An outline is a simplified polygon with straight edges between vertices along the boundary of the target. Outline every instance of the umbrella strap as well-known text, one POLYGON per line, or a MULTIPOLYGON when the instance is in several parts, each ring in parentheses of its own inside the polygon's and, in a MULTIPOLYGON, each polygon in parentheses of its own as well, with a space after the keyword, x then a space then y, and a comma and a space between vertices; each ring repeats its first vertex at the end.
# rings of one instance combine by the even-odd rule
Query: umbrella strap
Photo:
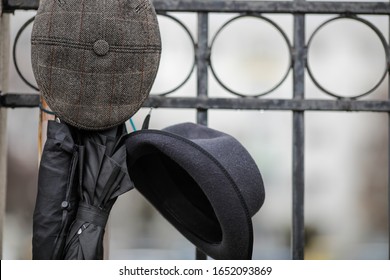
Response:
POLYGON ((109 212, 103 210, 97 207, 81 202, 79 206, 76 219, 82 221, 94 224, 103 228, 105 227, 108 219, 109 213, 109 212))

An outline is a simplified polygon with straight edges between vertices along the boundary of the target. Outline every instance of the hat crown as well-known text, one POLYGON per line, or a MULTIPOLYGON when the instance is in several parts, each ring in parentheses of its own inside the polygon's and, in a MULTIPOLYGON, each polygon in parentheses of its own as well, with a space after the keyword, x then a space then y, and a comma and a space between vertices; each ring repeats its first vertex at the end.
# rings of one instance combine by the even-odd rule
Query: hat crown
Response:
POLYGON ((217 130, 212 129, 208 127, 192 123, 183 123, 171 126, 163 130, 180 136, 191 141, 199 146, 216 159, 223 169, 225 169, 239 189, 248 208, 251 218, 261 207, 265 198, 262 176, 255 162, 248 152, 237 139, 232 136, 217 130), (250 176, 242 176, 246 174, 250 176))

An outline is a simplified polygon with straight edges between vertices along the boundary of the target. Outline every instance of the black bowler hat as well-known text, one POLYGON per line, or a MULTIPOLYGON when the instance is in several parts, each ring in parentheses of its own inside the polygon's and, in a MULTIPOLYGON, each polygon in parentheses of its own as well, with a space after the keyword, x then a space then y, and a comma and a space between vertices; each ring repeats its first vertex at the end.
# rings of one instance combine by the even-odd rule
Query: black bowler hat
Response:
POLYGON ((265 195, 262 177, 256 164, 248 152, 236 139, 229 135, 200 125, 189 123, 182 123, 160 130, 140 130, 129 135, 125 143, 127 151, 127 164, 130 176, 140 193, 178 230, 201 251, 215 259, 251 259, 253 246, 253 230, 251 218, 260 208, 264 201, 265 195))

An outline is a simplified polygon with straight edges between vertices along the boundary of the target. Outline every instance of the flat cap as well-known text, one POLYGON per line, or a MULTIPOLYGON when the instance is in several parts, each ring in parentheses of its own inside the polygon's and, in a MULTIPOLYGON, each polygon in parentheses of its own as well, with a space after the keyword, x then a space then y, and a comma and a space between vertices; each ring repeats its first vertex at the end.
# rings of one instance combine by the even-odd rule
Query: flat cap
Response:
POLYGON ((91 130, 103 130, 123 123, 138 111, 149 94, 157 73, 160 60, 161 48, 161 40, 157 18, 154 8, 149 0, 41 0, 34 24, 31 38, 32 48, 32 63, 34 75, 43 97, 55 114, 66 122, 79 128, 91 130))

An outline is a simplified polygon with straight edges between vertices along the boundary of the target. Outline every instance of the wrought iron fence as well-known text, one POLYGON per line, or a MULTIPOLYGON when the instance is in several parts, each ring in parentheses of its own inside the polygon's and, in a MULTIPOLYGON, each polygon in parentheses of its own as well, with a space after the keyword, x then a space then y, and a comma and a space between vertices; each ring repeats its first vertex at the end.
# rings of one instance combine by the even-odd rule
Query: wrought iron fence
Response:
MULTIPOLYGON (((173 89, 156 95, 151 95, 143 107, 166 108, 191 108, 197 110, 197 122, 207 126, 208 120, 208 111, 221 109, 260 110, 280 110, 293 112, 293 138, 292 149, 293 153, 292 206, 292 240, 291 255, 292 259, 303 259, 305 243, 304 201, 305 189, 304 170, 305 155, 304 151, 305 141, 305 121, 304 116, 306 111, 345 111, 390 113, 390 91, 388 100, 367 100, 361 98, 370 94, 384 82, 389 73, 390 61, 390 48, 385 36, 374 24, 360 16, 365 15, 390 15, 390 4, 385 2, 310 2, 302 0, 290 1, 245 1, 211 0, 153 0, 156 9, 159 14, 171 18, 187 32, 193 44, 195 56, 191 71, 183 82, 173 89), (279 31, 288 46, 291 63, 282 79, 272 89, 252 95, 248 95, 232 89, 220 79, 210 59, 215 39, 225 26, 242 17, 255 17, 269 23, 279 31), (345 18, 360 22, 370 29, 377 35, 383 47, 386 57, 385 68, 379 81, 370 89, 350 97, 344 97, 328 89, 317 80, 308 63, 307 55, 311 45, 312 40, 320 29, 327 24, 345 18), (239 15, 228 21, 217 31, 212 40, 209 40, 209 15, 213 13, 238 13, 239 15), (287 14, 293 16, 293 39, 291 43, 283 29, 278 26, 275 22, 263 16, 265 14, 287 14), (336 16, 319 26, 307 41, 305 30, 306 24, 306 16, 310 14, 327 14, 336 16), (169 95, 184 85, 195 70, 197 83, 197 97, 173 97, 169 95), (169 14, 169 12, 189 12, 197 14, 197 37, 193 38, 186 25, 177 18, 169 14), (285 82, 287 76, 292 73, 293 78, 292 99, 275 99, 269 94, 285 82), (223 88, 232 94, 232 98, 219 98, 209 97, 209 70, 223 88), (325 94, 333 98, 315 99, 306 99, 305 94, 305 72, 309 76, 315 85, 325 94)), ((24 107, 39 107, 39 94, 3 93, 0 100, 1 107, 15 108, 24 107)), ((39 0, 3 0, 3 11, 11 13, 18 10, 37 9, 39 0)), ((16 45, 20 34, 27 25, 31 23, 32 19, 23 25, 15 40, 16 45)), ((388 193, 388 221, 390 225, 390 187, 388 193)), ((22 79, 32 87, 37 89, 25 79, 19 70, 22 79)))

